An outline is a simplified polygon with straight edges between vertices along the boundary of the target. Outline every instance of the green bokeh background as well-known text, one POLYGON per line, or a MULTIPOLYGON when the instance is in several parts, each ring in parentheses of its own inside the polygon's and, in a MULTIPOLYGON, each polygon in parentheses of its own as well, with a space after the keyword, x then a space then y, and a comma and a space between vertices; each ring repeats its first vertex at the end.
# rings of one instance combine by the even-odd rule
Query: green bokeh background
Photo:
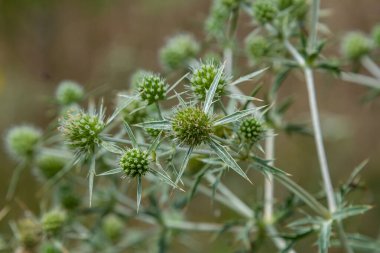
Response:
MULTIPOLYGON (((182 31, 190 31, 200 40, 204 38, 203 23, 209 9, 210 1, 200 0, 0 0, 0 132, 3 136, 6 129, 17 124, 30 122, 44 129, 52 115, 51 97, 59 81, 63 79, 71 79, 82 83, 87 90, 93 90, 106 97, 118 90, 127 88, 130 75, 135 70, 141 68, 159 71, 158 50, 169 36, 182 31)), ((366 92, 365 88, 340 81, 326 75, 317 74, 317 90, 326 141, 328 158, 334 183, 338 185, 348 177, 353 168, 365 159, 370 158, 369 164, 362 174, 367 188, 356 196, 357 201, 374 205, 374 209, 361 217, 348 223, 347 231, 362 232, 376 238, 380 231, 380 140, 380 98, 369 104, 360 103, 360 99, 366 92)), ((380 0, 331 0, 322 2, 323 9, 331 12, 323 21, 330 27, 328 51, 336 56, 339 42, 337 38, 349 30, 362 30, 368 33, 374 24, 380 22, 380 0)), ((276 151, 277 155, 276 164, 293 175, 293 179, 312 192, 320 190, 321 182, 313 139, 301 136, 285 136, 281 133, 277 140, 276 151)), ((280 91, 282 96, 293 94, 296 102, 286 118, 309 121, 307 95, 302 76, 294 74, 280 91)), ((216 221, 220 219, 215 213, 222 212, 224 217, 230 215, 228 211, 203 198, 197 198, 195 208, 190 206, 186 213, 191 219, 216 221)), ((32 210, 39 210, 35 193, 40 187, 29 173, 24 173, 17 191, 17 200, 32 210)), ((253 206, 261 194, 262 178, 256 173, 255 185, 241 184, 241 179, 233 177, 227 183, 236 193, 253 206)), ((5 205, 5 193, 15 164, 9 159, 1 145, 0 152, 0 208, 5 205)), ((229 252, 225 246, 234 243, 228 240, 211 241, 211 235, 199 235, 194 238, 210 245, 201 252, 229 252)), ((23 213, 20 204, 14 203, 10 213, 0 224, 0 231, 9 231, 8 222, 23 213)), ((247 19, 239 33, 241 42, 248 30, 247 19)), ((243 73, 250 71, 245 60, 237 62, 243 73)), ((279 200, 288 194, 278 186, 276 195, 279 200)), ((174 252, 189 252, 177 242, 174 252)))

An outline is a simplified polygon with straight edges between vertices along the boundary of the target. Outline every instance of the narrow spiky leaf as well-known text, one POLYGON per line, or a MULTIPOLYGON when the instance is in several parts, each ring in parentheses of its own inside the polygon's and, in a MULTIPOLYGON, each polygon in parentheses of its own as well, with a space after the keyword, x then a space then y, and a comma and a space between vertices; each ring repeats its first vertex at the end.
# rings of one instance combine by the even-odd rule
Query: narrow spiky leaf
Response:
POLYGON ((191 155, 193 150, 193 146, 191 146, 188 150, 183 161, 180 169, 176 180, 175 183, 176 184, 180 181, 181 177, 183 174, 186 168, 191 155))
POLYGON ((222 76, 225 65, 225 62, 219 69, 209 89, 206 94, 206 97, 203 109, 204 112, 207 113, 209 112, 210 108, 213 103, 213 99, 215 95, 215 93, 219 84, 219 82, 222 76))
POLYGON ((212 139, 211 138, 208 142, 208 143, 210 146, 215 152, 227 165, 241 176, 251 183, 252 183, 245 173, 224 147, 212 139))

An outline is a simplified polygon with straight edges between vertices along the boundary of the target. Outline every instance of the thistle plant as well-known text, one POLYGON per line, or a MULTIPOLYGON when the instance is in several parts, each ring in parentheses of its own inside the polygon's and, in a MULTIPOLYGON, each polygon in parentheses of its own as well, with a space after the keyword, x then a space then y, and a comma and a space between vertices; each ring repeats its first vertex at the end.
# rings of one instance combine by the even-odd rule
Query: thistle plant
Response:
MULTIPOLYGON (((23 217, 10 224, 14 239, 10 240, 6 247, 12 251, 27 252, 178 252, 172 245, 181 244, 181 252, 206 252, 208 247, 199 240, 199 246, 192 243, 190 231, 234 240, 227 252, 313 252, 314 247, 322 253, 338 247, 347 253, 358 252, 377 252, 380 247, 379 240, 358 234, 352 227, 346 227, 346 219, 366 213, 372 207, 362 203, 356 205, 349 195, 360 188, 359 174, 366 165, 365 161, 346 174, 347 181, 338 186, 330 175, 333 168, 329 167, 319 113, 315 71, 370 88, 370 101, 375 98, 380 88, 380 69, 376 58, 379 48, 379 25, 373 27, 371 34, 350 31, 341 41, 341 60, 336 62, 326 49, 320 10, 320 0, 214 0, 205 23, 207 44, 199 42, 186 32, 168 40, 159 51, 162 73, 138 69, 117 97, 106 101, 116 101, 115 107, 106 111, 102 104, 96 111, 93 97, 81 86, 71 81, 60 82, 55 93, 56 117, 45 131, 26 125, 11 128, 6 134, 5 145, 10 155, 18 164, 9 186, 8 201, 12 200, 21 170, 32 168, 42 185, 38 193, 41 198, 41 214, 37 215, 25 210, 23 217), (309 181, 297 183, 289 174, 289 167, 277 168, 276 143, 277 136, 288 134, 313 137, 319 166, 314 166, 311 158, 308 173, 318 169, 322 178, 312 178, 317 182, 322 182, 320 191, 309 191, 309 181), (306 85, 311 125, 287 119, 286 113, 292 105, 292 99, 281 94, 287 76, 301 77, 300 85, 306 85), (223 214, 212 220, 201 221, 202 215, 194 221, 188 213, 199 205, 198 199, 203 197, 214 204, 207 208, 223 214), (89 98, 88 109, 81 108, 84 98, 89 98), (283 187, 281 197, 276 191, 278 183, 283 187), (245 20, 249 21, 240 32, 239 25, 245 20), (211 53, 213 60, 206 60, 211 53)), ((8 211, 6 207, 0 211, 0 219, 8 211)))

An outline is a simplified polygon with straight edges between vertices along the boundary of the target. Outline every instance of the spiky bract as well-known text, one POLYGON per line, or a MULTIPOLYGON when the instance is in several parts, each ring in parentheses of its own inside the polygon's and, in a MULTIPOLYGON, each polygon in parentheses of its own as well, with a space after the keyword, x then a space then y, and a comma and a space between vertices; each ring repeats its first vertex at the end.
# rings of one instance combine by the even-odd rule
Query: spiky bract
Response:
MULTIPOLYGON (((207 91, 210 87, 213 81, 216 76, 220 66, 214 62, 209 62, 207 63, 203 63, 193 69, 190 78, 189 76, 191 88, 196 96, 200 99, 205 99, 207 91)), ((215 97, 220 97, 224 93, 224 89, 227 83, 228 77, 223 73, 218 83, 217 89, 215 93, 215 97)))

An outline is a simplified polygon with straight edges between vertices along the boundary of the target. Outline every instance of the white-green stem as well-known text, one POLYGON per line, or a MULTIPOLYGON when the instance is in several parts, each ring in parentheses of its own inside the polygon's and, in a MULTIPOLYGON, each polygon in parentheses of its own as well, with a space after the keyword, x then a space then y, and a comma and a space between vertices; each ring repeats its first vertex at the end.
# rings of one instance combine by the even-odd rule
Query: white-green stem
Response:
POLYGON ((380 69, 378 65, 368 56, 365 56, 361 58, 361 63, 372 75, 378 79, 380 79, 380 69))
MULTIPOLYGON (((330 214, 334 213, 337 207, 336 202, 335 195, 331 180, 324 146, 322 133, 320 123, 319 115, 314 82, 313 72, 311 68, 307 65, 305 60, 297 50, 286 40, 285 45, 288 50, 303 70, 305 75, 309 99, 309 102, 314 132, 314 137, 317 149, 317 152, 325 190, 329 208, 330 214)), ((347 240, 345 232, 343 228, 342 222, 338 220, 337 223, 339 237, 342 244, 344 248, 347 253, 352 253, 354 252, 351 248, 347 240)))
MULTIPOLYGON (((235 206, 247 217, 249 218, 253 218, 254 217, 254 213, 252 209, 248 207, 245 203, 228 189, 224 184, 220 183, 219 182, 217 190, 223 195, 235 206)), ((211 184, 215 183, 216 179, 213 175, 209 174, 207 176, 206 174, 206 178, 211 184)))
POLYGON ((314 131, 314 137, 316 146, 323 180, 329 208, 330 212, 332 213, 336 211, 336 203, 333 186, 332 185, 327 159, 323 141, 323 139, 320 122, 316 97, 316 95, 313 74, 312 70, 308 67, 304 67, 304 75, 305 73, 307 87, 309 99, 309 103, 312 120, 312 123, 314 131))
POLYGON ((227 46, 224 50, 223 55, 224 53, 225 68, 225 72, 227 76, 232 76, 233 57, 233 52, 231 47, 229 46, 227 46))
POLYGON ((361 85, 366 86, 371 88, 380 89, 380 79, 375 79, 375 78, 360 74, 344 72, 342 72, 341 75, 341 79, 345 81, 361 85))
MULTIPOLYGON (((264 218, 267 224, 268 223, 272 223, 273 219, 273 213, 274 191, 273 176, 270 174, 265 178, 264 187, 264 218)), ((265 140, 265 157, 271 167, 274 163, 275 141, 274 133, 272 129, 267 130, 267 137, 265 140)))
POLYGON ((331 213, 335 212, 336 208, 336 202, 335 197, 328 166, 323 140, 320 122, 317 102, 316 97, 314 81, 313 73, 310 67, 307 66, 305 60, 293 46, 288 42, 290 41, 285 41, 285 45, 294 58, 303 69, 306 80, 307 87, 309 99, 309 103, 312 120, 312 123, 314 131, 314 137, 316 145, 318 157, 319 162, 323 180, 328 203, 329 209, 331 213))

